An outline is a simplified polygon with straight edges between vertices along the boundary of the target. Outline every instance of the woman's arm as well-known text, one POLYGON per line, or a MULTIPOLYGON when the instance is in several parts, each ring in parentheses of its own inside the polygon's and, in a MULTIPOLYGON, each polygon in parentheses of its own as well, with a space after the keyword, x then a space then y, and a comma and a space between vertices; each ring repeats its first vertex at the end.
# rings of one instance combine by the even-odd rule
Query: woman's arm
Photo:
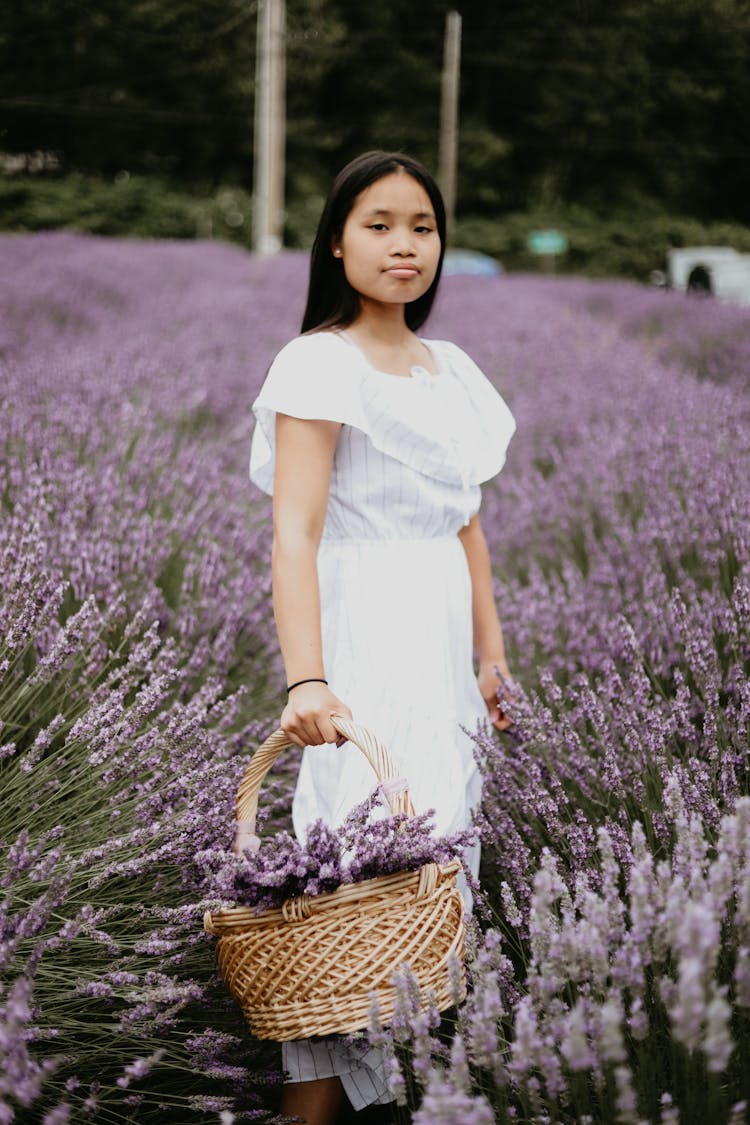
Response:
MULTIPOLYGON (((326 514, 332 463, 341 423, 325 420, 306 420, 279 413, 276 417, 272 563, 272 587, 274 614, 288 684, 313 677, 325 678, 322 653, 320 596, 317 567, 317 554, 326 514)), ((291 692, 281 717, 281 726, 296 744, 302 746, 343 741, 330 722, 330 713, 334 710, 351 719, 351 711, 322 683, 304 683, 291 692)))
POLYGON ((504 678, 511 680, 506 658, 503 636, 494 597, 490 555, 477 513, 458 534, 466 554, 471 578, 474 645, 479 664, 478 683, 494 726, 502 730, 511 725, 510 720, 498 703, 497 692, 500 685, 494 669, 495 664, 504 678))

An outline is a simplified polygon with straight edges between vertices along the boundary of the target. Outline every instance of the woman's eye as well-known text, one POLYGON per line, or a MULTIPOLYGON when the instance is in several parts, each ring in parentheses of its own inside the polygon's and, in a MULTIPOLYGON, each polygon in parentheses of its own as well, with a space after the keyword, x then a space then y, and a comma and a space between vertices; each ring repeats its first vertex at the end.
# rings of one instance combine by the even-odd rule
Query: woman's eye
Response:
POLYGON ((370 229, 377 230, 386 230, 387 228, 385 224, 381 223, 376 223, 371 225, 370 229))
POLYGON ((425 226, 420 226, 415 229, 416 233, 431 233, 432 228, 425 226))

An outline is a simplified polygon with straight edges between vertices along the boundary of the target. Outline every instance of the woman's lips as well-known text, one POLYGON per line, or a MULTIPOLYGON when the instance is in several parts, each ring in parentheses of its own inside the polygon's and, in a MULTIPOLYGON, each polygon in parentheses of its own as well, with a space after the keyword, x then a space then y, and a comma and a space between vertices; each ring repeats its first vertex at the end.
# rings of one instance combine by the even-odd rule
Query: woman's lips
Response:
POLYGON ((416 267, 408 266, 398 266, 388 268, 386 272, 397 278, 407 280, 417 276, 419 272, 416 267))

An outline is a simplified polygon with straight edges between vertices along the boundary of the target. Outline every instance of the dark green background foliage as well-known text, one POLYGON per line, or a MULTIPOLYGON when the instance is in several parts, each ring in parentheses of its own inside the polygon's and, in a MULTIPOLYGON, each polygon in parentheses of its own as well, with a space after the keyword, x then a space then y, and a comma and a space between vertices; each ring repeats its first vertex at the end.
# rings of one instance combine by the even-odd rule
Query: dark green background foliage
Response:
MULTIPOLYGON (((458 216, 492 243, 511 237, 497 222, 506 216, 531 211, 548 223, 577 209, 591 226, 617 216, 622 227, 642 215, 682 215, 703 222, 750 222, 750 7, 746 0, 535 0, 462 0, 463 32, 458 216)), ((63 173, 79 172, 109 180, 124 170, 189 194, 203 203, 186 203, 189 232, 248 237, 248 224, 222 229, 221 206, 214 205, 219 187, 251 188, 256 8, 250 0, 37 0, 7 0, 0 10, 0 150, 7 152, 51 151, 58 155, 63 173)), ((446 1, 288 0, 287 170, 288 242, 308 241, 330 175, 348 158, 367 147, 404 148, 436 167, 440 74, 446 1)))

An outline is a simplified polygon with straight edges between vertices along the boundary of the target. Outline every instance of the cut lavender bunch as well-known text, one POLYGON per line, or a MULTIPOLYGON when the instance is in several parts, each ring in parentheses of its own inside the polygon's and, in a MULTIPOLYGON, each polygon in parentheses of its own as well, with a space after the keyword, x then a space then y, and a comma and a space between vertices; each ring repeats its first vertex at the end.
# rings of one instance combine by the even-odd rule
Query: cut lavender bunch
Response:
POLYGON ((338 829, 333 829, 318 820, 308 827, 305 842, 301 842, 285 830, 263 840, 257 853, 247 850, 239 857, 215 851, 199 855, 197 859, 205 874, 205 896, 263 910, 281 906, 286 899, 303 894, 314 896, 335 890, 339 886, 405 871, 414 871, 429 863, 446 864, 462 857, 463 851, 477 840, 474 830, 463 830, 447 836, 435 836, 432 811, 412 816, 403 813, 373 816, 382 799, 377 788, 372 795, 352 810, 338 829))

